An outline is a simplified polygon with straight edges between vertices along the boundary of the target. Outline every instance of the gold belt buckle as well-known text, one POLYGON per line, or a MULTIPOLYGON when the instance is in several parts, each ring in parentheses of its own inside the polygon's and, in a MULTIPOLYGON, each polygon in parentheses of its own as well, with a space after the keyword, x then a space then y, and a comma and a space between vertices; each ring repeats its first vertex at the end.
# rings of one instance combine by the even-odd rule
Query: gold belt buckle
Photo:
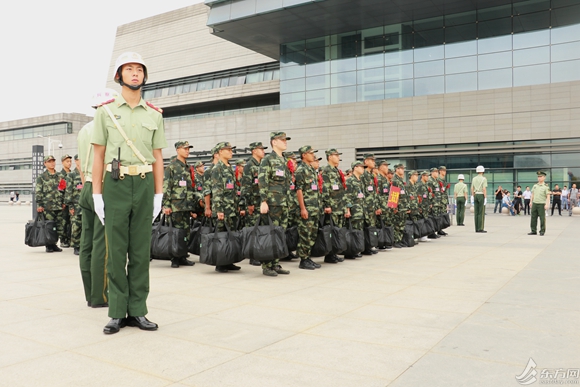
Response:
POLYGON ((128 174, 133 176, 134 175, 138 175, 138 167, 133 165, 132 166, 128 166, 128 174))

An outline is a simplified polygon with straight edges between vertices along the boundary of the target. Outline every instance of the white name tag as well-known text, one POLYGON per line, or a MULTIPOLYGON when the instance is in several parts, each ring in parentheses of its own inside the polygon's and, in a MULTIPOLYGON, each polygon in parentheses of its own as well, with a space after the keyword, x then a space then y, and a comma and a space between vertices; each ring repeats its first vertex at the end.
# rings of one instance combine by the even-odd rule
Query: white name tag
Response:
POLYGON ((186 181, 182 180, 180 181, 179 182, 179 186, 183 187, 186 186, 186 181))
POLYGON ((368 186, 367 190, 368 188, 368 191, 373 191, 373 186, 368 186))
POLYGON ((339 189, 338 185, 332 185, 332 189, 335 190, 339 190, 339 189))
POLYGON ((284 174, 284 170, 276 170, 276 176, 282 176, 283 178, 284 174))

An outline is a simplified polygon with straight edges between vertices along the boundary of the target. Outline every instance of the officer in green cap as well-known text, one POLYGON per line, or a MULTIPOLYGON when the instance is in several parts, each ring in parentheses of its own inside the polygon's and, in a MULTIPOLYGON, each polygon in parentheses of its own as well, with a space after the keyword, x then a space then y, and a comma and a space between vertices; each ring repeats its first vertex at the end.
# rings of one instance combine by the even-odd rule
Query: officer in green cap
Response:
POLYGON ((105 227, 106 243, 108 253, 107 268, 109 291, 109 315, 111 319, 104 329, 104 334, 114 334, 126 325, 138 327, 143 330, 155 330, 159 327, 144 316, 148 313, 146 302, 149 291, 149 269, 152 222, 162 209, 164 167, 162 149, 167 146, 161 109, 142 99, 140 90, 147 80, 147 69, 141 56, 133 52, 127 52, 120 55, 116 62, 114 80, 122 86, 121 95, 102 105, 96 110, 91 142, 94 146, 93 181, 93 197, 95 212, 105 227))
MULTIPOLYGON (((362 176, 364 172, 365 165, 362 161, 357 160, 351 163, 352 174, 346 181, 347 188, 345 196, 345 202, 348 210, 345 214, 345 218, 350 218, 352 227, 352 229, 363 230, 365 218, 365 205, 364 200, 365 196, 364 191, 365 187, 362 180, 362 176)), ((362 257, 362 254, 358 254, 357 256, 345 255, 344 259, 354 259, 358 257, 362 257)))
MULTIPOLYGON (((61 178, 55 169, 55 158, 51 155, 44 156, 45 171, 37 177, 36 181, 35 194, 37 209, 37 213, 44 213, 45 219, 56 221, 57 231, 62 243, 64 236, 61 222, 58 222, 59 212, 61 214, 64 206, 63 199, 63 193, 64 187, 60 188, 64 184, 61 184, 61 178)), ((58 252, 63 251, 56 244, 44 246, 47 253, 58 252)))
POLYGON ((299 152, 302 160, 295 173, 296 196, 298 200, 300 211, 300 218, 298 222, 298 232, 299 238, 298 243, 297 254, 300 259, 299 269, 313 270, 321 266, 310 259, 310 253, 316 239, 320 214, 320 194, 318 184, 318 177, 317 172, 312 165, 317 158, 316 151, 310 145, 300 146, 299 152))
MULTIPOLYGON (((270 132, 270 144, 272 148, 272 152, 264 157, 260 165, 258 178, 260 198, 260 213, 269 215, 275 225, 281 226, 285 229, 288 224, 289 188, 292 181, 292 177, 283 153, 287 148, 287 142, 291 138, 286 136, 286 132, 270 132)), ((279 263, 279 259, 263 262, 262 266, 263 274, 267 276, 276 276, 280 274, 289 274, 289 270, 284 270, 279 263)))
MULTIPOLYGON (((171 218, 173 227, 186 230, 190 229, 190 215, 194 208, 196 203, 201 199, 201 195, 194 191, 191 176, 191 170, 186 158, 189 158, 190 149, 194 147, 187 141, 181 140, 174 144, 177 155, 166 167, 164 172, 163 195, 163 211, 166 216, 171 218)), ((180 257, 173 257, 171 260, 171 267, 176 268, 180 266, 193 266, 194 262, 187 259, 187 255, 180 257)))
MULTIPOLYGON (((439 206, 440 206, 439 211, 440 214, 443 214, 447 213, 447 209, 449 201, 448 193, 449 187, 450 189, 450 184, 445 181, 446 173, 447 171, 445 166, 440 166, 438 172, 438 182, 441 194, 441 200, 439 206)), ((440 230, 438 234, 444 236, 448 235, 444 230, 440 230)))
POLYGON ((474 207, 474 220, 476 233, 487 233, 484 229, 485 219, 485 208, 487 204, 487 179, 483 176, 485 169, 481 164, 475 169, 478 176, 474 177, 471 183, 472 203, 474 207))
POLYGON ((468 190, 467 186, 464 182, 464 175, 459 173, 458 178, 458 183, 455 184, 454 189, 454 199, 455 197, 457 207, 456 220, 458 226, 464 226, 465 204, 467 200, 467 196, 468 190))
POLYGON ((80 194, 83 187, 80 171, 81 165, 77 154, 74 157, 76 168, 67 175, 64 202, 69 211, 71 228, 71 245, 74 249, 74 254, 79 256, 80 239, 82 227, 82 222, 81 209, 79 205, 80 194))
POLYGON ((550 197, 551 193, 549 188, 545 181, 546 173, 543 171, 538 171, 537 174, 538 183, 533 186, 532 190, 532 196, 531 200, 532 204, 531 215, 531 232, 527 235, 537 235, 537 224, 538 216, 540 219, 540 236, 545 235, 546 227, 545 210, 548 210, 550 206, 550 197))
MULTIPOLYGON (((322 189, 322 199, 321 197, 323 211, 331 216, 334 224, 338 227, 343 227, 345 213, 350 212, 345 203, 346 185, 346 178, 343 172, 338 168, 341 154, 336 148, 331 148, 325 151, 327 161, 327 165, 322 168, 321 175, 323 180, 322 189)), ((331 253, 326 256, 324 261, 328 263, 335 263, 343 261, 344 259, 335 254, 331 253)))

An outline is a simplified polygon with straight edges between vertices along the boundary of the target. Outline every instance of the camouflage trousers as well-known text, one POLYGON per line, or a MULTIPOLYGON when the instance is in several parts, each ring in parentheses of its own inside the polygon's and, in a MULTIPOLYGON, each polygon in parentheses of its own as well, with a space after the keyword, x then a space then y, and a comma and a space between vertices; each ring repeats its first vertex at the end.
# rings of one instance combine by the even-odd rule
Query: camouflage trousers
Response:
POLYGON ((392 225, 394 232, 394 243, 400 243, 403 237, 404 230, 405 226, 405 222, 407 218, 406 210, 401 210, 403 211, 398 211, 397 213, 393 214, 393 221, 392 225))
POLYGON ((301 216, 298 222, 298 233, 299 237, 297 249, 297 254, 300 259, 305 259, 309 257, 312 247, 316 240, 318 230, 319 216, 318 211, 314 211, 308 210, 308 219, 303 219, 301 216))
POLYGON ((335 226, 341 228, 343 227, 345 222, 344 213, 340 212, 332 212, 331 215, 332 220, 335 226))
POLYGON ((71 247, 75 248, 79 248, 80 246, 82 227, 82 209, 78 204, 68 208, 74 209, 74 214, 70 215, 71 231, 71 236, 70 243, 71 247))
MULTIPOLYGON (((189 211, 175 211, 177 212, 172 212, 171 216, 171 220, 173 227, 180 229, 184 229, 189 230, 190 226, 190 215, 189 211)), ((189 238, 189 234, 187 237, 189 238)))
POLYGON ((217 218, 214 218, 214 222, 217 222, 216 232, 222 232, 227 231, 226 226, 226 224, 230 231, 234 229, 235 225, 235 223, 236 217, 226 216, 225 215, 224 220, 217 220, 217 218))
POLYGON ((364 219, 367 225, 371 226, 372 227, 376 227, 377 221, 375 211, 373 208, 365 208, 364 213, 364 219))
POLYGON ((62 234, 61 240, 60 239, 61 244, 70 245, 71 243, 71 218, 68 205, 58 215, 58 221, 61 225, 62 234))
MULTIPOLYGON (((269 206, 269 210, 268 214, 270 218, 276 226, 282 226, 285 230, 288 226, 288 206, 269 206)), ((279 264, 279 258, 271 261, 265 261, 261 264, 263 269, 270 268, 274 266, 279 264)))
POLYGON ((255 225, 258 220, 260 217, 259 206, 255 206, 255 208, 254 212, 250 215, 247 211, 245 218, 245 226, 250 226, 255 225))
POLYGON ((351 217, 351 224, 353 229, 359 230, 363 230, 364 226, 364 219, 352 219, 351 217))
POLYGON ((288 223, 287 221, 288 226, 292 226, 300 224, 299 223, 301 218, 300 213, 300 208, 297 201, 292 195, 290 199, 291 201, 288 208, 288 223))
POLYGON ((55 221, 57 229, 57 233, 62 244, 64 239, 63 224, 61 220, 62 218, 62 211, 60 210, 46 210, 45 208, 44 212, 46 220, 51 220, 55 221))

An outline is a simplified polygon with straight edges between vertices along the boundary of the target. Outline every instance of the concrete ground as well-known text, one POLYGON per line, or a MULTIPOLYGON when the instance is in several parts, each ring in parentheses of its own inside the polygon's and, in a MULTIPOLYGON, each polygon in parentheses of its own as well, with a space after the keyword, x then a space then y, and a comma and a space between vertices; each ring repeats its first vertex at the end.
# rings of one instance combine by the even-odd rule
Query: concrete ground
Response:
POLYGON ((31 215, 30 206, 0 206, 0 386, 253 386, 392 386, 518 386, 515 376, 522 374, 530 358, 536 363, 538 385, 542 369, 580 369, 580 259, 578 253, 579 217, 549 217, 546 236, 529 236, 529 217, 487 214, 486 223, 487 234, 474 234, 472 215, 468 214, 465 227, 451 226, 449 236, 408 249, 398 249, 334 265, 324 264, 316 271, 298 270, 298 262, 282 263, 292 274, 269 279, 244 260, 241 272, 223 274, 201 264, 172 270, 167 261, 152 261, 148 317, 161 326, 155 333, 127 327, 114 336, 101 333, 108 320, 106 309, 89 309, 84 300, 77 256, 69 248, 60 253, 46 254, 43 249, 24 246, 24 225, 31 215))

